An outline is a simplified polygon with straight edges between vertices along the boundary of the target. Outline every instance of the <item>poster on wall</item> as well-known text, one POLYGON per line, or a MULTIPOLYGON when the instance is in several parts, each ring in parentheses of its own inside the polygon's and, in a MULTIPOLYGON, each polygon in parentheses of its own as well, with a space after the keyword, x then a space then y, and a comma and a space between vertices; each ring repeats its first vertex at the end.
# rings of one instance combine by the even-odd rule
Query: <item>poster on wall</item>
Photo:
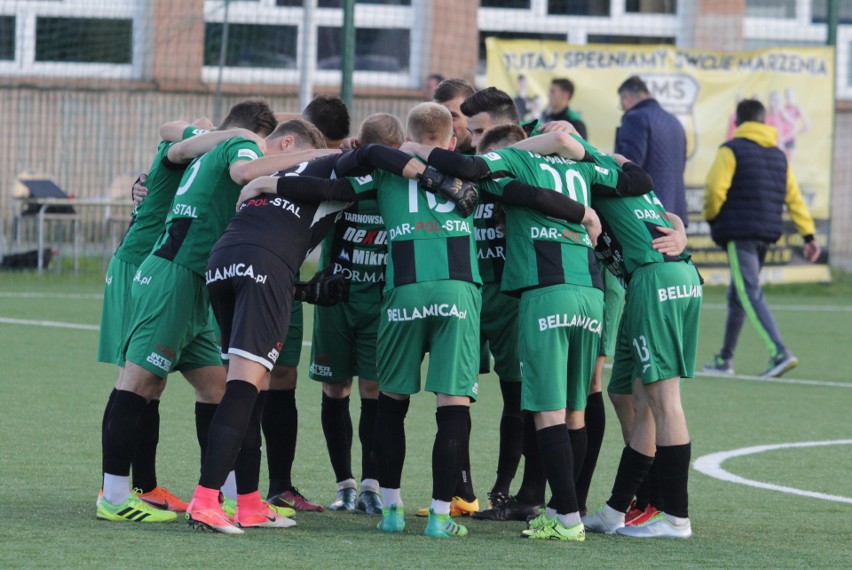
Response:
POLYGON ((546 106, 551 79, 568 77, 575 87, 570 109, 580 113, 588 129, 588 140, 602 151, 611 152, 622 114, 616 89, 629 76, 639 75, 662 106, 681 120, 687 135, 687 161, 685 178, 689 217, 689 247, 708 284, 728 283, 727 254, 711 241, 709 226, 702 217, 704 181, 720 145, 733 136, 736 103, 745 98, 759 99, 767 109, 767 122, 779 130, 779 145, 790 161, 805 200, 815 220, 819 242, 824 252, 818 265, 807 262, 801 255, 802 239, 785 213, 785 233, 769 252, 761 278, 769 282, 827 281, 830 277, 828 264, 834 106, 834 56, 832 47, 784 47, 744 52, 724 52, 661 46, 623 45, 573 45, 562 42, 487 38, 487 82, 523 101, 527 119, 537 118, 546 106))

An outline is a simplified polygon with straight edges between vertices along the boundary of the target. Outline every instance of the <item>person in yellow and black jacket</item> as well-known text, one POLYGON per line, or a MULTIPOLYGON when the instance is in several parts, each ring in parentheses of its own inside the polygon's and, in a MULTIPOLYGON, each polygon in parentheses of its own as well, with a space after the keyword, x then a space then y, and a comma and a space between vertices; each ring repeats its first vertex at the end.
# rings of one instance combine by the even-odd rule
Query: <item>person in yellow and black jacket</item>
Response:
POLYGON ((801 194, 797 181, 783 152, 777 148, 777 129, 764 123, 766 112, 764 106, 757 100, 750 99, 739 102, 736 111, 736 130, 732 139, 721 146, 706 179, 705 188, 704 217, 709 222, 714 243, 727 250, 731 275, 731 283, 727 293, 728 311, 722 350, 705 367, 705 372, 733 374, 732 358, 740 332, 747 315, 770 351, 770 365, 760 376, 777 377, 796 366, 799 361, 786 347, 761 289, 759 275, 769 246, 782 236, 782 214, 785 204, 804 241, 803 256, 813 263, 819 258, 820 248, 815 238, 815 224, 801 194))

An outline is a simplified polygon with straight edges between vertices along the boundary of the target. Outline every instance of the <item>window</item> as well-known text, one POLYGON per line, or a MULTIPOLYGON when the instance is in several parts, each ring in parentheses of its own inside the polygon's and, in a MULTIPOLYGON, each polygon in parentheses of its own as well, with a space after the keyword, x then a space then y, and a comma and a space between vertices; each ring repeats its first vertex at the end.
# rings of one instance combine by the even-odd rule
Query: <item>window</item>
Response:
POLYGON ((548 0, 548 14, 572 15, 589 16, 609 16, 610 12, 610 0, 548 0))
POLYGON ((588 43, 613 44, 627 44, 650 45, 662 44, 675 45, 676 41, 675 37, 649 36, 606 35, 602 35, 588 34, 588 43))
POLYGON ((675 14, 677 11, 677 0, 626 0, 625 9, 626 13, 645 13, 668 14, 675 14))
MULTIPOLYGON (((411 0, 356 0, 356 4, 373 4, 392 5, 411 6, 411 0)), ((343 8, 343 0, 318 0, 318 8, 343 8)))
POLYGON ((16 20, 15 16, 0 16, 0 60, 15 60, 15 38, 16 20))
MULTIPOLYGON (((828 0, 813 0, 812 9, 812 20, 815 22, 823 23, 827 22, 828 12, 828 0)), ((839 10, 839 22, 845 24, 852 24, 852 2, 840 2, 838 6, 839 10)))
POLYGON ((531 0, 481 0, 481 7, 486 8, 495 8, 518 9, 529 9, 531 5, 531 0))
MULTIPOLYGON (((383 28, 357 28, 355 42, 356 46, 355 63, 355 71, 407 72, 409 67, 410 53, 410 30, 383 28)), ((343 36, 341 28, 322 27, 318 28, 317 68, 323 70, 339 70, 341 66, 341 59, 343 36)))
POLYGON ((796 17, 796 0, 746 0, 746 16, 751 17, 774 18, 792 19, 796 17))
MULTIPOLYGON (((231 67, 261 67, 277 69, 295 69, 297 52, 297 27, 247 24, 232 24, 228 28, 229 37, 225 65, 231 67)), ((210 66, 219 65, 223 27, 222 23, 207 23, 205 27, 205 43, 204 64, 210 66)))
POLYGON ((128 64, 132 62, 133 41, 132 36, 132 20, 116 19, 38 17, 36 21, 36 39, 35 62, 91 63, 128 64))

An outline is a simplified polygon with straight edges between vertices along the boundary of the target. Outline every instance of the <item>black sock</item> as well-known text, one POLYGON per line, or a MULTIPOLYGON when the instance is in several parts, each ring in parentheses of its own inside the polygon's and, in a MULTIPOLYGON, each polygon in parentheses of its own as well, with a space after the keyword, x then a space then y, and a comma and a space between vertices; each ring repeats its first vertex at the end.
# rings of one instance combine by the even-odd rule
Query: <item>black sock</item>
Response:
MULTIPOLYGON (((455 488, 454 495, 459 497, 468 502, 476 501, 476 495, 473 487, 469 451, 469 445, 465 445, 461 461, 460 475, 455 488)), ((468 407, 462 406, 468 409, 467 418, 467 441, 469 443, 472 426, 468 407)))
POLYGON ((196 434, 200 449, 200 463, 202 466, 206 457, 207 445, 209 438, 209 427, 213 417, 218 407, 218 404, 195 402, 195 414, 196 434))
POLYGON ((374 440, 375 430, 375 423, 378 404, 378 399, 361 399, 361 413, 359 423, 359 436, 362 452, 362 479, 374 479, 378 480, 378 474, 375 459, 375 444, 374 440))
POLYGON ((262 418, 262 429, 265 440, 269 478, 269 497, 282 493, 292 487, 291 477, 292 467, 295 458, 298 424, 298 414, 295 397, 295 390, 269 390, 262 418))
POLYGON ((572 473, 575 484, 580 474, 586 453, 587 445, 587 429, 585 427, 575 430, 568 430, 572 451, 573 471, 572 473))
POLYGON ((469 460, 468 448, 470 424, 470 411, 468 406, 451 405, 438 407, 436 411, 437 432, 432 453, 432 475, 433 479, 432 498, 442 501, 450 502, 454 494, 458 492, 459 474, 465 459, 469 460))
POLYGON ((249 382, 239 380, 228 380, 225 393, 209 426, 209 437, 206 455, 198 485, 212 489, 219 489, 224 483, 228 474, 234 467, 258 397, 258 389, 249 382))
POLYGON ((234 464, 237 493, 241 495, 251 493, 258 490, 261 459, 261 419, 268 392, 260 391, 254 404, 246 431, 242 441, 241 447, 234 464))
POLYGON ((552 499, 549 505, 559 514, 567 514, 579 511, 573 479, 574 469, 570 435, 567 427, 564 423, 541 429, 537 433, 540 449, 547 478, 552 494, 552 499))
POLYGON ((353 478, 351 466, 351 451, 353 430, 349 407, 350 400, 349 396, 339 399, 331 398, 323 391, 321 407, 321 423, 326 442, 330 461, 338 483, 353 478))
POLYGON ((404 423, 411 399, 396 400, 381 393, 378 400, 375 428, 375 454, 380 486, 385 488, 396 489, 401 488, 401 476, 406 450, 405 428, 404 423))
POLYGON ((517 501, 525 504, 536 505, 544 504, 544 497, 547 480, 544 471, 536 433, 533 414, 529 412, 524 412, 524 449, 523 453, 525 458, 524 472, 521 486, 516 496, 517 501))
POLYGON ((649 491, 648 500, 649 504, 661 511, 665 511, 665 494, 658 464, 656 458, 650 469, 646 479, 649 491))
POLYGON ((587 450, 576 483, 578 501, 581 511, 587 510, 586 501, 604 437, 606 420, 602 392, 596 392, 588 396, 585 417, 587 440, 587 450))
POLYGON ((663 495, 664 512, 677 517, 688 517, 688 480, 689 464, 691 456, 691 443, 672 446, 658 446, 655 462, 658 467, 658 474, 663 495))
POLYGON ((625 514, 631 501, 636 494, 638 487, 645 478, 655 458, 641 454, 627 445, 623 450, 611 496, 607 503, 612 508, 625 514))
POLYGON ((642 481, 636 491, 635 508, 643 512, 650 503, 651 505, 651 472, 655 470, 653 463, 649 469, 648 473, 642 481))
POLYGON ((150 492, 157 487, 156 468, 156 456, 159 439, 160 420, 159 409, 160 400, 151 400, 145 408, 140 426, 140 438, 136 453, 132 461, 132 487, 139 489, 144 493, 150 492))
POLYGON ((140 436, 139 429, 147 402, 145 398, 130 391, 118 390, 113 400, 107 424, 103 446, 103 465, 104 473, 121 476, 129 476, 132 459, 136 452, 140 436))
POLYGON ((500 381, 500 386, 503 398, 503 409, 500 424, 500 434, 497 477, 491 493, 498 492, 508 496, 511 483, 515 476, 523 450, 524 440, 524 421, 520 407, 521 382, 500 381))
MULTIPOLYGON (((109 418, 114 400, 117 391, 114 387, 109 395, 107 403, 105 407, 102 419, 102 459, 106 454, 106 448, 105 446, 107 438, 107 429, 109 418)), ((105 470, 102 464, 102 471, 106 472, 105 470)))

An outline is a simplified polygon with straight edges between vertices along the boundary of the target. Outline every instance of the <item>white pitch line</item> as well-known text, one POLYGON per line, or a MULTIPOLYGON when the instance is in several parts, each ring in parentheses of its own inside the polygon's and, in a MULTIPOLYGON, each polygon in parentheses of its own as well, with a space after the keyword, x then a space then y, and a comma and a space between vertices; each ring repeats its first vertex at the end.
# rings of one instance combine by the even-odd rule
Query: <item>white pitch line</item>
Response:
MULTIPOLYGON (((99 300, 103 299, 103 294, 97 293, 51 293, 29 292, 0 292, 0 298, 45 298, 68 299, 86 299, 99 300)), ((826 312, 852 312, 852 305, 774 305, 770 308, 774 311, 803 311, 826 312)), ((708 309, 719 310, 727 309, 727 305, 719 303, 703 303, 703 307, 708 309)))
POLYGON ((725 481, 753 487, 824 500, 852 504, 852 498, 810 491, 748 479, 731 473, 722 467, 722 463, 731 458, 755 454, 774 450, 852 444, 852 439, 844 440, 818 441, 789 443, 770 445, 764 445, 714 453, 700 457, 692 464, 695 470, 714 478, 725 481))
POLYGON ((93 325, 41 320, 32 320, 9 318, 0 317, 0 324, 11 324, 60 328, 97 331, 99 330, 99 325, 93 325))
MULTIPOLYGON (((771 311, 803 311, 826 312, 852 312, 852 305, 772 305, 770 308, 771 311)), ((702 308, 715 309, 728 309, 727 304, 702 303, 702 308)))
MULTIPOLYGON (((0 317, 0 324, 10 324, 36 326, 82 330, 99 331, 100 327, 97 325, 92 325, 52 321, 17 319, 13 318, 0 317)), ((302 341, 302 346, 309 347, 313 344, 309 341, 302 341)))
POLYGON ((4 292, 0 291, 0 298, 26 298, 49 299, 77 299, 81 300, 86 299, 99 300, 103 300, 103 294, 63 293, 47 293, 25 292, 4 292))
MULTIPOLYGON (((696 371, 696 376, 713 379, 742 380, 774 383, 845 388, 852 388, 852 383, 786 378, 765 378, 756 376, 738 375, 702 374, 696 371)), ((99 325, 92 325, 51 321, 17 319, 0 317, 0 324, 12 324, 64 328, 82 330, 99 331, 99 325)), ((305 340, 301 342, 303 347, 311 347, 313 342, 305 340)), ((612 368, 612 363, 606 363, 605 368, 612 368)))
POLYGON ((773 378, 760 377, 760 376, 716 374, 706 374, 696 371, 694 376, 709 379, 717 379, 740 380, 784 384, 807 385, 830 387, 848 388, 852 388, 852 383, 837 382, 813 380, 788 378, 777 377, 773 378))

